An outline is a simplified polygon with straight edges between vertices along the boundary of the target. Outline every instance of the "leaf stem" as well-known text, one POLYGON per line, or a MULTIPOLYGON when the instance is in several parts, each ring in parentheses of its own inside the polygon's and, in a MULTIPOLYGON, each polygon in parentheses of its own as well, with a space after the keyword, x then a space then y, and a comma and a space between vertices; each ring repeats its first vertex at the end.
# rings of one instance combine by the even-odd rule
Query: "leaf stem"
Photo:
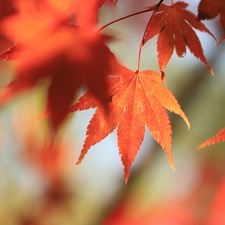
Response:
POLYGON ((140 66, 141 56, 142 48, 145 43, 144 42, 145 36, 147 32, 148 27, 153 17, 157 11, 157 9, 154 13, 153 11, 153 14, 152 14, 150 19, 147 25, 143 34, 139 49, 138 56, 137 68, 136 72, 139 72, 140 66))
POLYGON ((164 0, 160 0, 158 4, 157 3, 157 7, 158 9, 164 0))
POLYGON ((158 10, 160 6, 164 0, 160 0, 158 4, 157 3, 156 7, 152 7, 152 11, 153 9, 154 11, 151 16, 149 21, 148 22, 148 23, 143 34, 139 49, 138 56, 137 68, 136 72, 138 73, 140 69, 141 54, 143 45, 145 44, 144 41, 145 36, 147 32, 147 30, 152 19, 155 14, 158 10))
POLYGON ((139 48, 138 59, 137 71, 135 72, 139 72, 140 65, 140 61, 141 55, 142 47, 144 44, 144 38, 147 31, 147 29, 152 18, 158 10, 160 6, 164 0, 160 0, 157 4, 157 5, 152 6, 147 8, 147 9, 131 14, 128 15, 117 19, 106 24, 100 28, 97 32, 99 32, 106 28, 107 27, 113 24, 128 18, 141 14, 148 12, 154 11, 145 29, 140 46, 139 48))
MULTIPOLYGON (((135 13, 131 14, 128 15, 117 19, 108 23, 100 28, 98 31, 99 32, 109 26, 113 24, 123 20, 137 15, 142 14, 146 12, 149 12, 155 10, 156 7, 151 7, 150 9, 150 7, 146 9, 135 13)), ((158 5, 157 3, 157 7, 158 9, 158 5)), ((159 2, 164 1, 162 0, 159 2)))

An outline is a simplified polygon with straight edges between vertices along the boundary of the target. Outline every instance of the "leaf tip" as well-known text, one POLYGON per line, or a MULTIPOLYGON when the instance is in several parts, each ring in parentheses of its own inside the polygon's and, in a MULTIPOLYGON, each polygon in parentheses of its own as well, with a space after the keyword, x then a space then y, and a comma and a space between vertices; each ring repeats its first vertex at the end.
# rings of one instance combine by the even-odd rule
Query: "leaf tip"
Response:
POLYGON ((130 170, 131 164, 129 163, 123 163, 124 165, 124 180, 125 184, 127 184, 130 174, 130 170))
POLYGON ((206 141, 201 144, 197 147, 197 150, 200 150, 204 148, 213 144, 216 144, 212 142, 213 143, 210 143, 210 139, 206 141))
POLYGON ((203 148, 202 144, 198 146, 196 150, 201 150, 203 148))
POLYGON ((125 184, 127 184, 130 174, 130 168, 124 168, 124 180, 125 184))
POLYGON ((166 152, 168 160, 170 165, 174 172, 175 171, 176 171, 173 159, 172 154, 171 148, 170 151, 166 152))
POLYGON ((208 146, 213 145, 216 143, 220 142, 224 142, 225 140, 225 128, 223 128, 220 132, 211 138, 207 140, 200 145, 198 145, 200 146, 196 149, 199 150, 208 146))
POLYGON ((165 76, 165 72, 163 71, 161 71, 161 80, 163 81, 165 76))
POLYGON ((87 152, 83 149, 85 148, 83 148, 79 157, 76 163, 76 165, 78 165, 82 162, 84 157, 86 153, 87 152))
POLYGON ((214 72, 212 68, 210 67, 208 68, 212 76, 214 76, 214 72))
POLYGON ((190 129, 190 123, 188 119, 184 113, 182 112, 180 115, 186 124, 188 128, 189 131, 190 129))
POLYGON ((218 45, 223 41, 225 40, 225 33, 220 39, 216 41, 216 45, 218 45))
POLYGON ((184 122, 186 122, 188 129, 189 131, 190 129, 190 123, 188 119, 184 122))
POLYGON ((82 161, 82 159, 80 159, 80 156, 76 163, 76 165, 79 165, 82 161))
POLYGON ((175 172, 176 170, 173 159, 172 158, 171 156, 169 159, 169 163, 173 171, 175 172))
POLYGON ((171 167, 175 173, 176 169, 174 165, 175 164, 171 165, 171 167))

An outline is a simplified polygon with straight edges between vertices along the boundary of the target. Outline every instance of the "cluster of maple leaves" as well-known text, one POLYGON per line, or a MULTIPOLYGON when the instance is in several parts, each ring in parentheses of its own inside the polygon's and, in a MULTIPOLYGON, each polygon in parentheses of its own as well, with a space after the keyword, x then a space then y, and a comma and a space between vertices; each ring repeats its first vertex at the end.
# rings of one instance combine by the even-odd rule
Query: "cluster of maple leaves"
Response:
MULTIPOLYGON (((51 0, 0 0, 0 31, 2 36, 11 42, 12 46, 0 54, 0 60, 15 60, 15 70, 14 79, 0 91, 0 103, 5 103, 17 95, 30 90, 43 80, 47 80, 49 84, 46 96, 46 110, 44 114, 48 119, 52 133, 56 134, 66 117, 68 113, 91 108, 97 108, 87 128, 86 138, 78 162, 80 163, 90 147, 101 141, 117 127, 118 146, 124 168, 126 182, 129 176, 130 168, 143 141, 146 126, 154 138, 162 147, 165 151, 170 164, 174 168, 171 149, 172 141, 172 131, 169 118, 167 114, 166 109, 181 116, 189 129, 190 125, 187 118, 173 95, 165 85, 165 69, 174 51, 179 57, 183 57, 187 48, 204 63, 213 76, 213 71, 206 59, 195 29, 206 33, 216 40, 214 36, 200 20, 211 19, 219 15, 221 25, 225 31, 225 8, 223 0, 201 0, 197 16, 186 9, 189 4, 179 1, 165 1, 161 1, 157 4, 149 7, 142 12, 148 11, 152 12, 141 42, 138 60, 139 65, 142 46, 157 35, 158 64, 160 73, 152 70, 140 71, 138 66, 137 71, 132 71, 121 64, 110 50, 106 43, 112 42, 114 38, 104 33, 104 29, 98 28, 98 19, 99 11, 104 3, 116 8, 117 0, 88 0, 88 5, 79 0, 67 0, 63 1, 51 0), (74 104, 76 94, 81 87, 85 87, 89 90, 74 104)), ((224 131, 221 139, 214 139, 206 144, 225 139, 224 131)), ((225 36, 222 36, 217 42, 223 41, 225 36)))

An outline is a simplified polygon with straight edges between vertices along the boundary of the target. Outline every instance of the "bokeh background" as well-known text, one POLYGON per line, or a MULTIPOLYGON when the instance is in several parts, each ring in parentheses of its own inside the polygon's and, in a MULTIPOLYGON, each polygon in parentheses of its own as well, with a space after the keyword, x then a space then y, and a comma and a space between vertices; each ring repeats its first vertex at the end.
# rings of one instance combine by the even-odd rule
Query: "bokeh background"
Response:
MULTIPOLYGON (((212 38, 197 31, 207 59, 214 70, 216 76, 212 77, 206 67, 188 51, 184 58, 173 56, 166 69, 167 86, 174 94, 189 119, 191 126, 189 132, 183 120, 176 115, 170 114, 173 128, 173 155, 176 168, 176 173, 171 169, 167 161, 165 153, 146 130, 144 142, 131 169, 131 173, 128 183, 124 185, 123 169, 117 147, 116 133, 114 132, 100 143, 92 147, 80 165, 75 165, 80 153, 85 136, 87 126, 95 110, 82 111, 69 116, 67 122, 60 132, 60 138, 55 145, 55 152, 51 153, 45 150, 45 142, 49 135, 46 121, 38 117, 44 110, 44 96, 46 91, 44 87, 38 86, 28 94, 20 96, 7 105, 2 105, 0 115, 0 224, 9 225, 106 225, 171 225, 219 225, 225 224, 225 217, 222 212, 225 207, 225 143, 220 143, 198 151, 197 147, 203 142, 217 133, 225 126, 225 78, 224 74, 225 64, 225 44, 216 45, 212 38)), ((109 46, 121 62, 128 67, 135 70, 137 65, 137 58, 140 42, 146 25, 151 13, 146 13, 117 23, 104 30, 117 38, 109 46)), ((137 1, 119 0, 115 9, 105 6, 101 9, 100 24, 103 25, 115 19, 140 10, 147 6, 157 3, 157 1, 143 0, 137 1)), ((144 46, 141 59, 141 70, 152 69, 158 71, 156 45, 156 37, 144 46)), ((14 71, 14 62, 0 62, 0 85, 4 86, 12 79, 14 71)), ((218 39, 223 33, 218 23, 218 19, 204 22, 218 39)), ((185 1, 191 5, 190 10, 197 14, 197 6, 199 1, 185 1)), ((1 52, 10 44, 6 41, 1 47, 1 52)))

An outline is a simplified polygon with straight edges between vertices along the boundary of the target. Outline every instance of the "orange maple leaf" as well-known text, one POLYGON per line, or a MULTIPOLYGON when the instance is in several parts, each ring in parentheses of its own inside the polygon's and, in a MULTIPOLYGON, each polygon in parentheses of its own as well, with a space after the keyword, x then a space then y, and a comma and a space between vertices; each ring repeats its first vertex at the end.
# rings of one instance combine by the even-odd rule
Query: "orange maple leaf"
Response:
POLYGON ((158 10, 154 13, 149 22, 147 26, 146 31, 144 35, 142 43, 143 45, 150 39, 159 33, 157 41, 158 61, 159 67, 162 73, 164 73, 165 68, 173 53, 175 48, 178 57, 183 57, 186 52, 186 45, 192 53, 204 63, 209 70, 213 76, 213 71, 206 59, 203 53, 202 47, 198 37, 193 29, 194 28, 201 31, 206 32, 214 38, 213 34, 206 28, 204 24, 200 22, 194 14, 186 9, 189 4, 182 2, 178 2, 170 6, 163 4, 161 4, 158 10))
POLYGON ((225 128, 223 128, 220 132, 211 138, 207 140, 198 147, 198 149, 200 149, 211 145, 216 143, 225 141, 225 128))
POLYGON ((134 72, 122 66, 117 75, 109 77, 109 92, 111 95, 108 106, 109 111, 103 118, 101 108, 93 95, 92 97, 88 91, 83 95, 75 105, 71 107, 70 112, 96 107, 98 107, 87 128, 86 137, 78 162, 80 163, 89 149, 89 148, 102 140, 117 127, 117 133, 119 152, 124 167, 125 177, 125 181, 127 182, 129 175, 131 165, 135 158, 143 141, 144 137, 145 126, 146 126, 155 139, 162 147, 165 151, 171 167, 174 169, 171 147, 172 141, 171 135, 172 131, 169 118, 166 112, 165 108, 181 116, 184 120, 189 128, 190 125, 187 118, 173 95, 161 82, 161 75, 154 71, 150 70, 139 72, 134 72), (104 126, 102 126, 102 119, 104 119, 104 126))
MULTIPOLYGON (((225 32, 225 7, 224 0, 213 0, 215 1, 207 0, 201 0, 198 7, 198 19, 203 20, 208 19, 212 19, 217 17, 218 15, 219 17, 219 19, 220 23, 224 30, 225 32)), ((225 39, 225 33, 219 40, 218 42, 220 42, 225 39)))

